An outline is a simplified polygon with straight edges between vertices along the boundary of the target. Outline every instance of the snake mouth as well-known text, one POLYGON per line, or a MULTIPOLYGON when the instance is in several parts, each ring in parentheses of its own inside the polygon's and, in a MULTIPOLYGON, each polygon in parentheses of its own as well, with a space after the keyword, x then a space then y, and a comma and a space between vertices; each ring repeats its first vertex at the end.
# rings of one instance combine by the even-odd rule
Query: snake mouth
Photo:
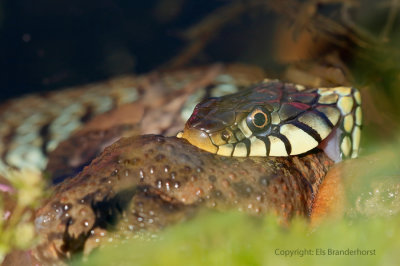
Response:
POLYGON ((190 143, 195 146, 199 148, 214 154, 217 153, 218 149, 212 142, 208 134, 201 130, 191 127, 185 127, 184 131, 183 132, 180 136, 180 137, 185 139, 190 143))

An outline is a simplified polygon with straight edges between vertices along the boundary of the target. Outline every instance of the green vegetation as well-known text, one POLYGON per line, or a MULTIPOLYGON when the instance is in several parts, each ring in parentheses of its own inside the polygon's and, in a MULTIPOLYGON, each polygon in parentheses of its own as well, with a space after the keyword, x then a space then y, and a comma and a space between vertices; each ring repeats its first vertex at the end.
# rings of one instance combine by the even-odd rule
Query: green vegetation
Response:
POLYGON ((400 229, 398 225, 400 221, 400 216, 385 218, 352 221, 345 219, 336 223, 326 223, 313 230, 309 226, 304 220, 295 220, 290 227, 283 227, 278 224, 275 217, 270 216, 260 220, 236 213, 218 214, 207 214, 185 224, 171 228, 161 234, 161 240, 156 241, 131 240, 126 243, 111 247, 107 247, 93 253, 89 260, 81 265, 227 265, 353 265, 395 265, 400 257, 398 251, 400 247, 400 229), (357 253, 361 255, 349 255, 349 252, 357 253), (337 255, 338 251, 346 255, 337 255))
POLYGON ((35 230, 33 222, 34 212, 34 208, 38 207, 41 200, 44 196, 44 185, 45 183, 40 172, 32 170, 25 170, 21 171, 11 170, 5 174, 5 177, 10 184, 4 184, 2 181, 2 193, 0 199, 0 264, 4 259, 5 255, 12 250, 24 250, 28 249, 34 245, 36 241, 35 234, 35 230))

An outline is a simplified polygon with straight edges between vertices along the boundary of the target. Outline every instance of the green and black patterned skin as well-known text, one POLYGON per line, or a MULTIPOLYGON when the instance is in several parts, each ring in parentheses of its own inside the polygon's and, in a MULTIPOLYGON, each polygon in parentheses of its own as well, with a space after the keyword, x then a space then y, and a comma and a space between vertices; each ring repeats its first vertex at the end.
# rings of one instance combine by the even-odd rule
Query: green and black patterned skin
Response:
POLYGON ((360 130, 362 117, 361 110, 361 97, 359 92, 356 88, 346 87, 322 88, 311 88, 275 80, 266 80, 260 84, 234 94, 221 97, 207 99, 196 106, 191 117, 186 123, 184 131, 179 133, 177 137, 183 137, 197 147, 219 155, 240 157, 253 156, 285 156, 303 154, 320 145, 326 145, 325 140, 337 138, 336 144, 341 158, 357 157, 360 139, 360 130))

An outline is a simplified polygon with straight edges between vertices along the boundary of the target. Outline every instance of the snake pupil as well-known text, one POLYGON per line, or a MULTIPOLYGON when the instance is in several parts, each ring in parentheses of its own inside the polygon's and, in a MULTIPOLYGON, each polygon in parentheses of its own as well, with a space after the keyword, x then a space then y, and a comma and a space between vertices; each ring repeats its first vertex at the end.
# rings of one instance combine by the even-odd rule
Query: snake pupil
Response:
POLYGON ((255 107, 251 113, 247 116, 246 121, 247 124, 250 130, 254 133, 259 133, 268 129, 270 125, 270 115, 268 111, 263 107, 255 107))
POLYGON ((266 120, 265 115, 261 113, 256 113, 254 116, 253 121, 255 125, 256 126, 261 127, 265 124, 266 120))

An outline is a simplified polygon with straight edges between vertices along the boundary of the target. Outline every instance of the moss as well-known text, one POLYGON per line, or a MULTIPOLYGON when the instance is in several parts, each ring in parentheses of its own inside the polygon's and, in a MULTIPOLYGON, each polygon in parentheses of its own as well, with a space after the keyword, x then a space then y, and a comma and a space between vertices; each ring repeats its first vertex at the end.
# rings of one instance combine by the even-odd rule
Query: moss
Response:
POLYGON ((395 265, 400 257, 398 253, 400 246, 400 229, 398 225, 400 221, 400 216, 388 218, 364 219, 355 220, 345 219, 336 223, 326 223, 315 229, 311 229, 306 221, 299 219, 294 221, 290 227, 280 226, 275 217, 269 216, 263 219, 252 218, 238 213, 208 213, 185 224, 173 227, 162 233, 159 241, 131 240, 123 244, 107 247, 93 253, 84 265, 149 265, 295 265, 313 265, 317 264, 330 265, 375 265, 379 264, 388 265, 395 265), (333 255, 334 250, 338 252, 354 252, 360 255, 333 255))

